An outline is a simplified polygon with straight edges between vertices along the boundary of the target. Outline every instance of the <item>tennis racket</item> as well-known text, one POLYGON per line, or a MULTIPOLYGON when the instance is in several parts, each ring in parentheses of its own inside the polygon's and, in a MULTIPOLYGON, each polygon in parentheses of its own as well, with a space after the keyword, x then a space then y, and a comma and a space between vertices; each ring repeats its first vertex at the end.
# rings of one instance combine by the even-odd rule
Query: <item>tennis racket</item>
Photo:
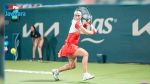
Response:
POLYGON ((92 16, 88 9, 85 7, 80 7, 75 10, 77 10, 81 12, 82 14, 82 19, 87 21, 88 20, 92 21, 92 16))
MULTIPOLYGON (((76 9, 76 10, 81 12, 82 14, 82 20, 83 24, 85 21, 89 21, 90 19, 90 23, 92 23, 92 16, 88 9, 85 7, 80 7, 76 9)), ((90 30, 97 32, 97 31, 93 25, 91 24, 90 25, 87 29, 90 30)))

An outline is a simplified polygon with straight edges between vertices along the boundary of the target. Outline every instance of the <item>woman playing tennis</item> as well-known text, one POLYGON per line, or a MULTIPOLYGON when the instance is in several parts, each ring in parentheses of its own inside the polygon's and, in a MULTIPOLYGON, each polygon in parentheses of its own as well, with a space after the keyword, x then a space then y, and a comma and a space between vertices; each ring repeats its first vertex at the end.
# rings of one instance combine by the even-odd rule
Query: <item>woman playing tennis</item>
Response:
POLYGON ((59 73, 65 71, 73 69, 75 69, 77 61, 77 56, 82 56, 83 73, 83 80, 88 80, 94 78, 94 76, 89 73, 88 70, 88 52, 84 49, 78 46, 78 44, 80 37, 81 32, 86 35, 92 35, 96 33, 97 32, 96 30, 92 28, 92 30, 88 30, 85 28, 89 25, 91 25, 90 22, 90 20, 88 20, 84 23, 81 22, 82 14, 83 13, 79 10, 75 10, 74 15, 71 26, 69 32, 69 33, 66 40, 65 40, 64 44, 60 50, 58 54, 58 57, 68 57, 68 63, 63 66, 58 68, 59 69, 53 69, 52 72, 53 76, 56 81, 59 80, 59 73))

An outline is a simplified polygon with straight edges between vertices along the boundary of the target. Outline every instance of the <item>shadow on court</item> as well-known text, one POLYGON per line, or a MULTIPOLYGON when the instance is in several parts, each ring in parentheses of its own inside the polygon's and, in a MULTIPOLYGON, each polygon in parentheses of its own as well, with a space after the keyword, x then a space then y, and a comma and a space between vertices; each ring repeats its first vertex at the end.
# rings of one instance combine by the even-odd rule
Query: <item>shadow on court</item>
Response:
POLYGON ((72 84, 97 84, 99 83, 94 83, 90 81, 70 81, 65 83, 72 84))
MULTIPOLYGON (((55 81, 55 80, 43 80, 43 79, 36 79, 36 80, 26 80, 21 82, 59 82, 59 81, 55 81)), ((60 81, 61 81, 61 80, 60 81)))
POLYGON ((38 79, 34 80, 26 80, 21 82, 44 82, 42 83, 47 82, 51 83, 54 82, 52 83, 59 82, 69 84, 96 84, 98 83, 94 83, 89 81, 69 81, 61 80, 57 81, 53 80, 47 80, 38 79))

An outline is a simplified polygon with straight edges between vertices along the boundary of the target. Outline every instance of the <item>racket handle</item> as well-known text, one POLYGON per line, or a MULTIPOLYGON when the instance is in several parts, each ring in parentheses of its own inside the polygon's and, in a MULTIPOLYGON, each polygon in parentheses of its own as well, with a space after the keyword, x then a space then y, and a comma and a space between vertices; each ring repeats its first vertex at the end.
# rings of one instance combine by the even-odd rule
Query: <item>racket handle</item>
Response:
POLYGON ((91 30, 93 31, 94 35, 97 31, 93 25, 91 23, 91 30))

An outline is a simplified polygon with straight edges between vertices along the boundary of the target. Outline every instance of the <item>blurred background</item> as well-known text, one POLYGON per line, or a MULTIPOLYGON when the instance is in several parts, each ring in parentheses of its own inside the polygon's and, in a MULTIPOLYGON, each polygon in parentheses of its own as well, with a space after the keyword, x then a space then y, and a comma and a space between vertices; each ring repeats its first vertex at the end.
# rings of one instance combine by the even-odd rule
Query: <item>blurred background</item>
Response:
MULTIPOLYGON (((63 44, 69 30, 70 25, 73 17, 73 13, 76 8, 83 6, 88 8, 91 13, 93 17, 92 23, 99 32, 95 35, 91 36, 87 36, 81 35, 79 46, 85 48, 89 53, 89 62, 96 63, 131 63, 150 64, 150 47, 148 46, 150 42, 150 0, 44 0, 46 1, 40 0, 29 0, 31 1, 23 0, 19 0, 21 1, 15 0, 2 0, 0 4, 0 45, 0 76, 1 80, 0 84, 5 83, 3 82, 4 76, 4 60, 9 61, 27 61, 31 60, 32 56, 32 40, 30 36, 30 32, 29 30, 31 25, 34 24, 37 29, 44 37, 44 44, 42 48, 44 62, 45 61, 65 62, 68 60, 65 58, 57 58, 57 54, 59 50, 63 44), (13 13, 14 11, 21 14, 18 16, 11 16, 7 13, 13 13), (16 54, 14 55, 10 52, 12 47, 16 49, 16 54), (14 9, 14 6, 19 7, 19 9, 14 9)), ((78 61, 81 62, 81 58, 79 56, 78 61)), ((38 51, 36 55, 38 58, 38 51)))
MULTIPOLYGON (((36 25, 37 30, 44 36, 44 44, 42 48, 44 60, 61 61, 57 57, 57 53, 61 47, 67 35, 69 26, 71 21, 73 17, 73 13, 76 8, 80 6, 84 6, 88 8, 91 13, 93 17, 93 23, 94 27, 98 30, 97 34, 93 36, 86 36, 82 35, 79 45, 84 48, 90 51, 90 62, 96 62, 99 54, 105 55, 107 62, 119 62, 150 63, 149 59, 150 49, 147 45, 148 45, 150 40, 149 35, 149 13, 148 8, 149 10, 149 4, 148 0, 92 0, 70 1, 66 0, 62 1, 47 1, 43 2, 39 0, 36 4, 34 0, 30 2, 21 1, 19 2, 15 1, 12 3, 7 1, 3 6, 3 10, 5 13, 5 23, 4 46, 6 50, 5 59, 10 60, 16 59, 19 60, 27 60, 31 59, 32 51, 32 41, 29 35, 30 31, 29 30, 32 24, 36 25), (17 48, 17 58, 14 58, 10 52, 11 48, 17 48), (20 16, 10 16, 9 13, 16 12, 20 13, 20 16), (16 10, 12 10, 15 6, 20 8, 16 10)), ((3 29, 0 31, 4 31, 3 29)), ((80 62, 80 57, 79 60, 80 62)))

